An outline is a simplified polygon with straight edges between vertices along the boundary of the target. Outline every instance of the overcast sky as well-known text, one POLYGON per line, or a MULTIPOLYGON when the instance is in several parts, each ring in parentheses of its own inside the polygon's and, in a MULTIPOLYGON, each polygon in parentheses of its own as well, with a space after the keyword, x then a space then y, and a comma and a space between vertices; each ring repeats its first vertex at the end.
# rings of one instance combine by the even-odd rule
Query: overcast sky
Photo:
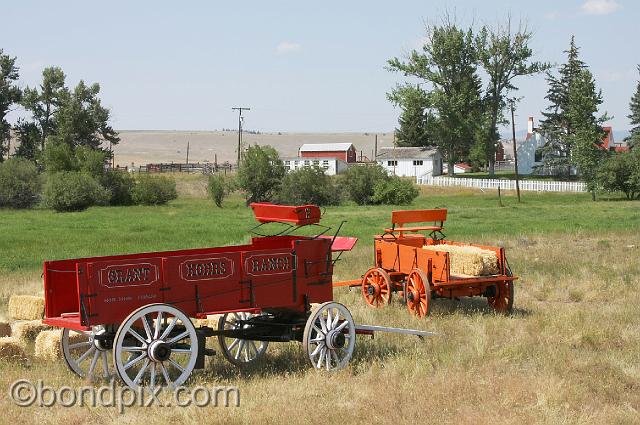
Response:
MULTIPOLYGON (((454 11, 461 23, 493 24, 504 20, 509 12, 515 20, 526 20, 535 34, 532 46, 538 59, 561 64, 571 35, 575 35, 583 59, 590 67, 604 96, 603 109, 615 117, 610 122, 617 131, 628 129, 628 104, 639 77, 635 66, 640 62, 640 2, 635 0, 437 1, 249 1, 233 2, 117 1, 99 2, 77 1, 23 1, 5 2, 1 7, 0 48, 18 59, 22 86, 38 84, 44 66, 61 66, 72 86, 79 80, 101 83, 103 103, 112 110, 114 128, 125 129, 207 130, 236 127, 238 118, 232 106, 248 106, 245 128, 266 131, 388 131, 396 126, 399 111, 386 100, 385 93, 403 78, 384 69, 387 60, 420 46, 425 23, 434 22, 447 10, 454 11)), ((518 128, 526 127, 527 116, 540 117, 540 111, 546 107, 544 77, 522 78, 516 82, 524 99, 518 107, 518 128)))

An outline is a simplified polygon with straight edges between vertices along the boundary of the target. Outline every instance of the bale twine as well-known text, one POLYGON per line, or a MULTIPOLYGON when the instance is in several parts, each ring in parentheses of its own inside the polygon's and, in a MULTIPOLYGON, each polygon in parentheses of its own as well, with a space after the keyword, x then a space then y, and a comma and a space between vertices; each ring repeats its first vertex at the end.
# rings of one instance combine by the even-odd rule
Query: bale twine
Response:
POLYGON ((56 360, 61 358, 61 350, 60 346, 62 331, 57 329, 55 330, 46 330, 39 333, 35 340, 34 354, 36 358, 47 360, 56 360))
POLYGON ((9 300, 8 309, 8 313, 11 318, 15 320, 33 320, 42 319, 44 316, 44 299, 43 297, 28 295, 12 295, 9 300))
POLYGON ((44 330, 50 329, 50 327, 43 324, 41 320, 32 320, 28 321, 23 321, 15 322, 12 327, 12 336, 16 338, 16 339, 25 343, 35 340, 35 339, 40 332, 44 330))
POLYGON ((443 244, 435 245, 423 246, 423 249, 440 252, 448 252, 450 260, 450 273, 456 275, 462 275, 479 276, 496 274, 499 272, 497 256, 494 251, 486 250, 477 247, 469 246, 462 246, 443 244))
POLYGON ((0 337, 4 337, 11 336, 11 327, 9 323, 5 322, 0 322, 0 337))
POLYGON ((26 358, 25 348, 23 343, 19 340, 14 337, 0 337, 0 358, 12 360, 22 360, 26 358))

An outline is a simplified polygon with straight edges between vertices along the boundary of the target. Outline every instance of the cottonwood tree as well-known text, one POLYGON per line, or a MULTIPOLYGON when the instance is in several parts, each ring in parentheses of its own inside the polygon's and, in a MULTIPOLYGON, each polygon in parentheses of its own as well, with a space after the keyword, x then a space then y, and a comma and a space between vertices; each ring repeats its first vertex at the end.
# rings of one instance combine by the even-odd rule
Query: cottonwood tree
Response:
POLYGON ((283 164, 278 155, 277 151, 272 146, 265 146, 261 147, 256 145, 248 148, 245 153, 239 169, 237 178, 238 182, 238 186, 246 192, 247 204, 253 202, 268 201, 272 200, 278 191, 285 173, 285 169, 283 164))
POLYGON ((547 72, 548 91, 545 98, 551 103, 543 113, 544 118, 540 124, 540 129, 545 138, 546 143, 542 150, 545 166, 558 171, 569 176, 571 168, 571 144, 572 140, 569 136, 573 133, 571 122, 567 114, 569 106, 569 94, 572 84, 587 65, 579 58, 579 49, 575 43, 575 39, 572 35, 569 48, 566 52, 568 61, 559 67, 558 76, 554 76, 551 72, 547 72))
POLYGON ((65 75, 61 68, 55 67, 48 67, 43 70, 42 77, 42 82, 38 88, 25 88, 21 103, 26 110, 30 111, 39 129, 40 134, 39 139, 40 149, 44 150, 45 146, 45 142, 48 136, 56 133, 56 115, 64 100, 69 98, 68 90, 65 86, 65 75))
MULTIPOLYGON (((477 43, 472 30, 458 28, 455 23, 446 20, 440 25, 426 27, 427 38, 420 51, 412 50, 405 61, 395 58, 389 60, 387 69, 396 72, 402 72, 405 76, 417 78, 426 84, 429 88, 426 92, 426 103, 432 107, 433 115, 432 119, 436 145, 440 148, 448 164, 449 175, 453 175, 453 167, 456 161, 467 156, 472 145, 481 108, 481 81, 477 73, 478 53, 476 47, 477 43)), ((397 86, 391 93, 391 97, 398 90, 397 86)))
POLYGON ((496 145, 499 139, 497 128, 507 103, 507 97, 510 93, 518 90, 514 80, 519 77, 537 74, 548 69, 550 65, 546 63, 532 60, 533 52, 529 45, 533 35, 522 22, 516 31, 512 29, 510 16, 505 25, 499 25, 495 28, 483 28, 478 39, 478 57, 481 65, 488 77, 488 82, 485 97, 488 119, 488 124, 483 138, 477 141, 484 147, 484 153, 489 166, 489 174, 494 175, 496 145))
POLYGON ((4 156, 8 151, 8 145, 11 135, 11 127, 5 117, 11 109, 13 105, 20 101, 21 95, 21 91, 16 83, 19 77, 19 68, 15 65, 16 58, 3 53, 3 49, 0 49, 0 162, 4 161, 4 156))
MULTIPOLYGON (((631 148, 640 148, 640 79, 637 84, 636 91, 632 97, 630 103, 630 113, 628 117, 632 126, 630 135, 625 140, 631 148)), ((638 70, 640 73, 640 65, 638 65, 638 70)))

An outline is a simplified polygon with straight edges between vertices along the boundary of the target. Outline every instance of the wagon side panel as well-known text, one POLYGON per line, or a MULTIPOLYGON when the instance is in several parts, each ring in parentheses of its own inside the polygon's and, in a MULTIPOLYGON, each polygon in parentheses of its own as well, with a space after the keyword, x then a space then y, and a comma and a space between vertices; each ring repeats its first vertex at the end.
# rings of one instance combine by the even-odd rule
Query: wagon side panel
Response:
POLYGON ((296 257, 296 272, 292 284, 292 305, 299 310, 303 310, 306 302, 313 303, 322 303, 333 299, 332 277, 333 273, 333 265, 330 239, 315 239, 311 240, 297 240, 294 245, 296 257))
POLYGON ((45 297, 45 318, 61 317, 64 314, 79 313, 78 292, 76 277, 76 260, 61 260, 59 261, 48 261, 43 264, 44 291, 45 297))
POLYGON ((266 306, 275 308, 288 306, 292 304, 293 290, 292 282, 296 267, 295 258, 290 247, 289 249, 268 249, 242 252, 242 283, 245 287, 249 303, 248 307, 257 308, 266 306))

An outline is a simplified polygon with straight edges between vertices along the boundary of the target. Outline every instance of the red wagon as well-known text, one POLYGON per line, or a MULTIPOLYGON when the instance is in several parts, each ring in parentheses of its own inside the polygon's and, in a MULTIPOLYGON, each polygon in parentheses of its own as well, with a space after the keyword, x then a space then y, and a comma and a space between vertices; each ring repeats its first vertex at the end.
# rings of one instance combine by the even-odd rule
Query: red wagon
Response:
MULTIPOLYGON (((251 204, 260 225, 254 230, 269 222, 285 223, 287 227, 273 236, 255 236, 245 245, 49 261, 44 262, 45 316, 44 323, 63 328, 62 343, 63 357, 72 371, 83 377, 109 376, 113 369, 129 387, 164 385, 175 387, 184 383, 193 370, 204 366, 204 356, 215 354, 205 347, 205 337, 217 336, 223 355, 237 366, 254 362, 264 354, 270 342, 301 341, 309 360, 315 368, 331 370, 345 367, 353 354, 356 333, 371 334, 382 327, 356 326, 347 307, 333 301, 332 280, 335 252, 350 250, 356 242, 355 238, 323 235, 329 229, 324 226, 317 236, 299 236, 292 233, 301 226, 319 225, 320 211, 317 206, 282 206, 270 204, 251 204), (211 315, 219 315, 218 327, 195 326, 190 318, 205 318, 211 315)), ((399 330, 418 335, 428 335, 428 332, 399 330)))

